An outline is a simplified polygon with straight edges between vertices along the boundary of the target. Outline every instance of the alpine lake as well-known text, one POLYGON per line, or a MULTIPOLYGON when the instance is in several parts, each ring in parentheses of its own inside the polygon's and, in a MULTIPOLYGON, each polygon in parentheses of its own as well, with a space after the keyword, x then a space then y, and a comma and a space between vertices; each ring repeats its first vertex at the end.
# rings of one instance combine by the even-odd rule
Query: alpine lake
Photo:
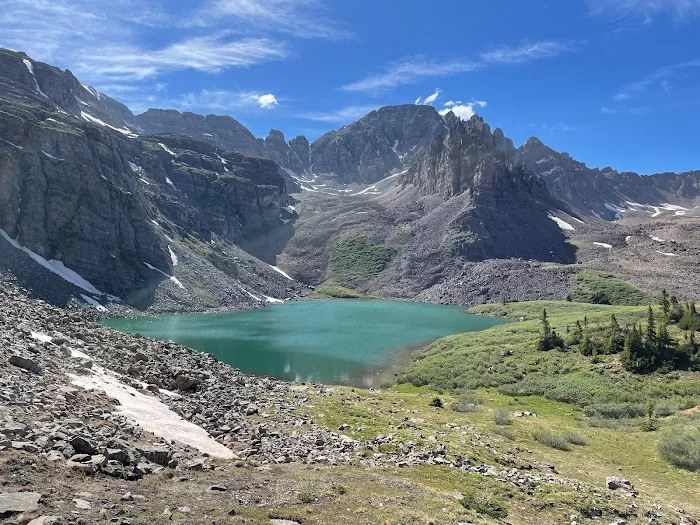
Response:
POLYGON ((296 381, 349 385, 367 388, 393 382, 393 375, 413 352, 444 336, 465 332, 482 330, 506 322, 502 319, 468 314, 463 307, 397 301, 333 299, 294 301, 249 311, 171 314, 148 317, 108 319, 102 324, 124 332, 135 333, 161 340, 169 340, 212 355, 224 362, 247 373, 296 381))

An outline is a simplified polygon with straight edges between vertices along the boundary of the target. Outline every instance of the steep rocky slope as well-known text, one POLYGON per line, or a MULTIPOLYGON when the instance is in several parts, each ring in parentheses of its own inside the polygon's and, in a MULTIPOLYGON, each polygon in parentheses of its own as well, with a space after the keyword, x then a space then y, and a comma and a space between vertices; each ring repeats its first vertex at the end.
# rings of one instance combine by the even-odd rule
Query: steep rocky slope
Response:
POLYGON ((507 148, 515 162, 522 164, 527 170, 543 178, 552 193, 587 215, 597 216, 610 220, 618 219, 624 213, 657 213, 660 205, 667 203, 682 207, 672 211, 682 211, 687 208, 693 208, 700 199, 700 171, 681 173, 665 173, 648 176, 641 176, 633 172, 618 172, 609 167, 603 169, 589 168, 566 153, 557 152, 545 145, 538 139, 533 137, 516 150, 507 148))
POLYGON ((264 232, 283 228, 295 216, 284 180, 275 162, 225 151, 188 137, 174 135, 141 137, 129 130, 117 128, 94 115, 116 118, 122 108, 82 85, 69 73, 32 61, 22 54, 0 51, 0 228, 3 258, 19 264, 22 260, 6 255, 16 249, 37 266, 51 271, 102 302, 109 294, 126 298, 136 292, 140 306, 147 307, 161 280, 176 295, 167 307, 177 307, 178 302, 200 309, 222 305, 246 308, 265 301, 264 297, 285 298, 301 290, 261 261, 253 262, 266 285, 261 288, 258 278, 241 269, 250 257, 237 252, 235 246, 264 232), (184 257, 190 264, 180 263, 172 251, 179 245, 193 257, 184 257), (95 94, 89 116, 79 98, 89 93, 95 94), (184 285, 173 275, 177 272, 190 273, 190 286, 184 285), (258 293, 249 292, 239 279, 248 279, 258 293), (206 272, 196 278, 198 270, 206 272))

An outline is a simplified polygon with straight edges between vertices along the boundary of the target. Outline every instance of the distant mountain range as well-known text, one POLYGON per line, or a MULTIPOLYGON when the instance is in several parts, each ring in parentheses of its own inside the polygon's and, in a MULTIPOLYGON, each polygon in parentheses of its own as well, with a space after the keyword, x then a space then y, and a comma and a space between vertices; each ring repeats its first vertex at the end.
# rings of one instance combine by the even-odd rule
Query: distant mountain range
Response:
POLYGON ((242 266, 240 246, 271 264, 294 233, 294 194, 308 189, 352 187, 370 196, 381 180, 387 191, 375 200, 392 210, 406 209, 417 247, 434 258, 454 257, 467 260, 514 257, 569 262, 574 258, 555 216, 563 214, 578 221, 590 216, 613 221, 626 213, 659 213, 664 210, 682 214, 700 199, 700 171, 642 176, 635 173, 588 168, 565 153, 556 152, 534 137, 517 149, 500 129, 493 130, 477 115, 465 123, 451 112, 441 116, 432 106, 411 104, 383 107, 342 128, 326 133, 311 144, 303 135, 287 141, 281 131, 271 129, 267 138, 258 138, 232 117, 153 109, 135 116, 126 106, 82 83, 71 73, 34 60, 22 53, 0 49, 0 228, 13 243, 50 264, 68 267, 107 294, 125 295, 146 289, 156 276, 174 277, 177 264, 171 246, 179 242, 222 280, 190 287, 171 281, 173 302, 184 301, 184 289, 194 305, 255 304, 263 296, 296 293, 286 278, 256 258, 242 266), (219 292, 225 280, 226 298, 219 292))

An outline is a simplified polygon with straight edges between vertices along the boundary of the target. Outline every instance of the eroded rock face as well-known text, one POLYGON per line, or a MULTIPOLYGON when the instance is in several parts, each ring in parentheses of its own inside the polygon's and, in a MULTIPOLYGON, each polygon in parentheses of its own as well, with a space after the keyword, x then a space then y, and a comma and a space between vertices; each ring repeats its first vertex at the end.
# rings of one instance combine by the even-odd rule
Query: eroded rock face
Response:
POLYGON ((619 172, 609 167, 601 169, 588 167, 583 163, 574 159, 567 153, 560 153, 548 147, 534 136, 516 150, 507 150, 512 153, 514 161, 520 163, 529 171, 542 177, 553 194, 576 208, 586 215, 597 215, 605 219, 612 220, 619 217, 614 208, 630 208, 629 202, 645 204, 657 204, 669 202, 700 199, 700 171, 680 173, 666 173, 649 176, 642 176, 633 172, 619 172))
POLYGON ((573 253, 560 229, 548 216, 552 210, 568 210, 567 205, 552 196, 541 179, 529 173, 520 166, 512 164, 503 150, 504 139, 492 134, 488 125, 477 115, 466 122, 460 121, 454 124, 447 135, 436 140, 429 149, 399 180, 401 185, 414 187, 422 196, 440 195, 446 202, 424 217, 422 221, 429 221, 431 217, 439 217, 440 228, 446 228, 442 240, 442 249, 453 256, 461 256, 469 260, 480 260, 491 258, 521 257, 542 260, 572 260, 573 253))
POLYGON ((336 131, 325 134, 311 145, 311 159, 313 172, 319 174, 331 174, 342 183, 371 183, 383 179, 394 171, 399 171, 409 164, 428 148, 436 137, 447 132, 447 122, 432 106, 414 105, 404 105, 383 107, 370 113, 357 121, 336 131))

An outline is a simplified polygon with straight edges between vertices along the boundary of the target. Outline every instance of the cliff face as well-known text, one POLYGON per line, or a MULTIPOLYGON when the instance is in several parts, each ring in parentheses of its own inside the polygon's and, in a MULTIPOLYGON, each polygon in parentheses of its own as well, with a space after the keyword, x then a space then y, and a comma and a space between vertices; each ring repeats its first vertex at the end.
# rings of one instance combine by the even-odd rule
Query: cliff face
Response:
POLYGON ((70 73, 28 59, 25 55, 4 51, 0 53, 0 227, 16 246, 21 246, 53 264, 71 269, 103 292, 120 295, 140 286, 153 275, 150 265, 171 276, 175 261, 158 221, 167 220, 185 237, 194 236, 207 244, 214 236, 235 244, 282 226, 291 214, 283 208, 292 203, 277 165, 269 160, 226 151, 192 138, 172 135, 140 137, 125 124, 119 129, 117 120, 129 110, 79 83, 70 73))
POLYGON ((489 126, 477 115, 466 122, 460 121, 451 126, 448 134, 435 140, 428 151, 398 179, 400 184, 412 187, 422 196, 440 195, 445 203, 431 213, 447 223, 443 239, 443 248, 452 255, 474 260, 493 258, 521 257, 542 260, 571 261, 573 251, 558 226, 549 216, 559 211, 570 212, 567 205, 552 196, 541 179, 509 161, 505 152, 499 149, 499 139, 491 133, 489 126))
POLYGON ((372 183, 382 179, 394 172, 405 168, 427 149, 436 137, 447 132, 447 121, 432 106, 412 105, 382 107, 340 130, 329 132, 311 144, 312 171, 316 174, 330 175, 344 183, 372 183))

